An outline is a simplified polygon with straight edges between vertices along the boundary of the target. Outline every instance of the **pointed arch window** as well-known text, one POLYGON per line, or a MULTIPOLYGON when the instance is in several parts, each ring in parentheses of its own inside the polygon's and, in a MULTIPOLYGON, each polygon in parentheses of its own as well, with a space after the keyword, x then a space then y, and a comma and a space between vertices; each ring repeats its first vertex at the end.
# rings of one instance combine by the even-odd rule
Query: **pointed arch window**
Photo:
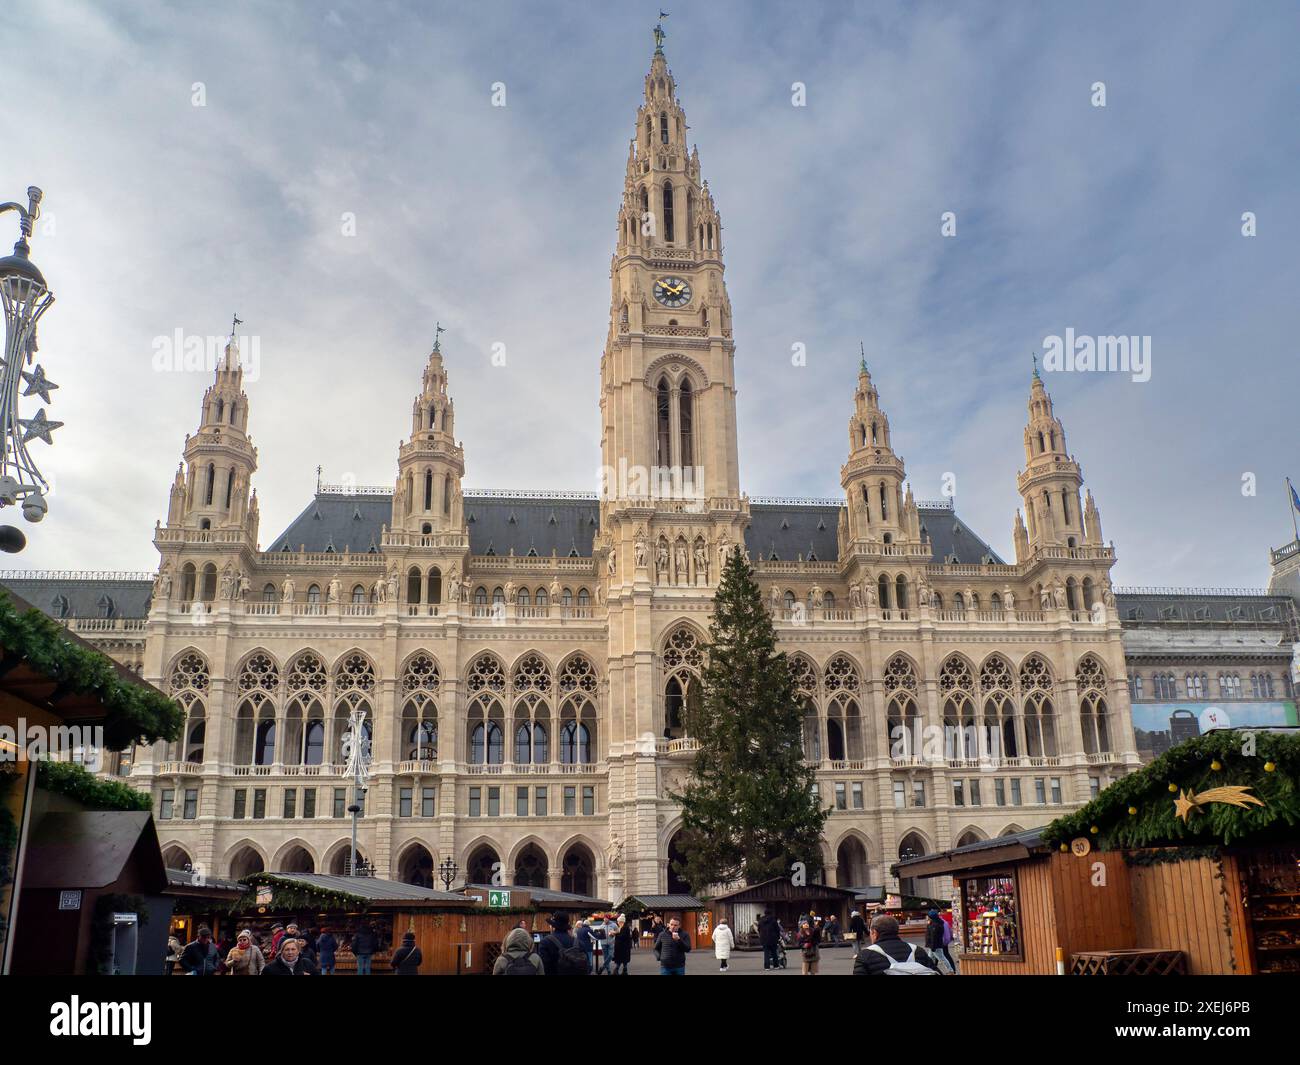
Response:
POLYGON ((679 401, 680 464, 684 469, 693 466, 692 430, 693 426, 693 395, 689 379, 684 379, 681 385, 679 401))
POLYGON ((205 497, 204 501, 206 505, 212 505, 215 480, 215 464, 209 463, 207 467, 205 497))
POLYGON ((881 482, 879 489, 880 509, 881 519, 887 521, 888 519, 887 490, 885 483, 881 482))
POLYGON ((225 500, 225 507, 228 511, 231 505, 235 480, 235 471, 233 467, 228 472, 225 500))
POLYGON ((657 387, 656 400, 657 447, 657 464, 662 467, 672 466, 671 453, 670 400, 670 392, 666 378, 661 378, 657 387))
POLYGON ((426 471, 424 481, 424 510, 427 512, 432 509, 433 485, 433 476, 431 471, 426 471))
POLYGON ((452 490, 451 474, 447 474, 444 478, 443 513, 446 515, 450 514, 450 510, 452 490))
POLYGON ((666 112, 661 112, 660 119, 660 125, 661 143, 665 144, 669 144, 669 124, 668 117, 666 112))
POLYGON ((670 244, 674 239, 674 195, 673 184, 669 181, 665 181, 663 189, 664 240, 670 244))

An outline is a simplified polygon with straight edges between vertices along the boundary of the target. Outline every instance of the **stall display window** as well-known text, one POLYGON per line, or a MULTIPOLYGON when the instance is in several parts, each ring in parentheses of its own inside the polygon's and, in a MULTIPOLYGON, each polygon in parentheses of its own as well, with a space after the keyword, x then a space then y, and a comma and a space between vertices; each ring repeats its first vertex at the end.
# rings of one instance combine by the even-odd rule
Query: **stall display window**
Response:
POLYGON ((1261 848, 1247 852, 1243 857, 1249 893, 1247 915, 1251 923, 1251 937, 1257 972, 1300 974, 1300 846, 1293 845, 1274 848, 1261 848))
POLYGON ((967 936, 965 953, 971 955, 1021 955, 1019 909, 1014 877, 1008 876, 983 876, 961 880, 962 907, 967 936))

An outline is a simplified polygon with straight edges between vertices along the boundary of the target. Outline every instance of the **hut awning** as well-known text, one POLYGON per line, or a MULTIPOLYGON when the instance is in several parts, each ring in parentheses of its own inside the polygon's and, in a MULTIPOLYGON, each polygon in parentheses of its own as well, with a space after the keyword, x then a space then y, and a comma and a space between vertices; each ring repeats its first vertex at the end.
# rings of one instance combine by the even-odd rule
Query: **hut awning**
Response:
POLYGON ((244 882, 251 884, 268 884, 273 887, 277 882, 321 892, 350 897, 370 906, 390 909, 413 905, 432 908, 457 906, 462 907, 474 905, 474 901, 461 894, 433 889, 375 877, 313 873, 276 872, 251 874, 244 882))
POLYGON ((1046 853, 1049 849, 1043 841, 1043 829, 1039 828, 1012 835, 997 837, 937 853, 901 860, 891 867, 892 874, 903 878, 922 878, 939 875, 947 875, 1026 859, 1036 854, 1046 853))
POLYGON ((686 894, 641 894, 627 897, 617 909, 621 910, 700 910, 706 908, 706 904, 692 895, 686 894))
POLYGON ((34 825, 24 866, 22 889, 99 889, 114 884, 122 875, 133 856, 139 856, 143 883, 160 892, 167 881, 151 813, 144 811, 80 811, 48 813, 34 825))
POLYGON ((788 901, 792 902, 842 899, 851 901, 856 898, 855 889, 834 887, 829 885, 813 882, 797 886, 785 877, 776 877, 756 884, 749 885, 715 896, 713 901, 730 903, 771 902, 788 901))

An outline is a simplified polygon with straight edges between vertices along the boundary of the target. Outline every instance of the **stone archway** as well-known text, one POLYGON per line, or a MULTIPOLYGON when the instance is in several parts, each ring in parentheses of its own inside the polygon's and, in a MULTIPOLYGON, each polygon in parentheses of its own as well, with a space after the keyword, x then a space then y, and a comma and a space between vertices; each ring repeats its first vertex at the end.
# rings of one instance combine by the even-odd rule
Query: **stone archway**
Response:
POLYGON ((859 887, 868 886, 869 873, 867 849, 857 836, 849 835, 836 848, 836 884, 840 887, 859 887))
POLYGON ((596 864, 591 850, 584 843, 576 842, 567 849, 561 860, 561 890, 578 895, 592 896, 595 890, 596 864))
POLYGON ((403 851, 399 864, 398 879, 404 883, 427 888, 434 888, 435 866, 433 855, 423 844, 415 843, 403 851))

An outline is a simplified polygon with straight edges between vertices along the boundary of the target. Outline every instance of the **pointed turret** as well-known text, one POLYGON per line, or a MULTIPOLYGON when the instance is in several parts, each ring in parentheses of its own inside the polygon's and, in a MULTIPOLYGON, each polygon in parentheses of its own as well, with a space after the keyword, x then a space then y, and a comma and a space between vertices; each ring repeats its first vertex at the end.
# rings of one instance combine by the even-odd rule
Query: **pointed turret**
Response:
POLYGON ((1080 465, 1068 454, 1063 426, 1054 414, 1052 402, 1035 365, 1028 403, 1028 420, 1024 433, 1026 468, 1018 475, 1018 488, 1024 502, 1030 551, 1041 546, 1076 547, 1085 540, 1079 496, 1082 476, 1080 465))
POLYGON ((393 500, 392 529, 425 535, 455 534, 463 530, 461 484, 464 471, 463 451, 454 438, 454 405, 448 390, 448 378, 440 345, 441 325, 435 329, 435 340, 423 371, 421 390, 412 403, 411 435, 399 448, 398 473, 393 500))
POLYGON ((849 457, 841 471, 841 480, 848 502, 849 535, 851 540, 890 543, 919 540, 919 514, 909 491, 906 502, 901 491, 905 475, 904 462, 893 452, 888 417, 880 406, 878 393, 862 356, 854 398, 854 411, 849 420, 849 457))

